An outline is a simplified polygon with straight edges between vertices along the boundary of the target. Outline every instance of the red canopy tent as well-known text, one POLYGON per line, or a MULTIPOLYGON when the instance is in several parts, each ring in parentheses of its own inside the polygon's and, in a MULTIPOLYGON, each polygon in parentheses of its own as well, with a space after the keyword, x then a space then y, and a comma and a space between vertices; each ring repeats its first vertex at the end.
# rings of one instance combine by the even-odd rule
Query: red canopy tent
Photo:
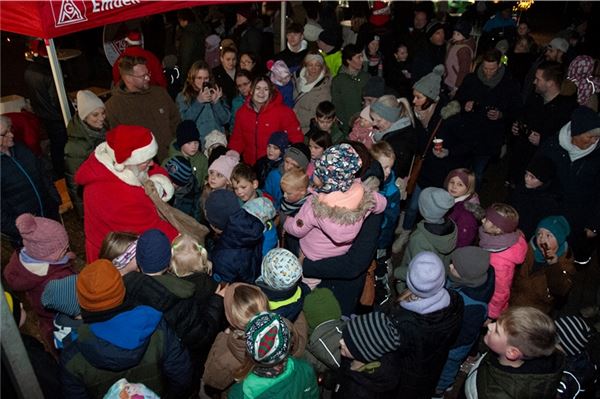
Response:
MULTIPOLYGON (((60 68, 52 38, 96 27, 143 17, 149 15, 201 5, 229 3, 228 1, 193 1, 165 0, 161 1, 151 0, 63 0, 13 1, 0 0, 0 29, 6 31, 45 39, 48 54, 60 100, 64 118, 66 124, 70 118, 70 113, 67 104, 67 98, 60 68)), ((285 16, 285 2, 282 1, 282 16, 285 16)), ((239 3, 244 1, 235 0, 231 3, 239 3)))

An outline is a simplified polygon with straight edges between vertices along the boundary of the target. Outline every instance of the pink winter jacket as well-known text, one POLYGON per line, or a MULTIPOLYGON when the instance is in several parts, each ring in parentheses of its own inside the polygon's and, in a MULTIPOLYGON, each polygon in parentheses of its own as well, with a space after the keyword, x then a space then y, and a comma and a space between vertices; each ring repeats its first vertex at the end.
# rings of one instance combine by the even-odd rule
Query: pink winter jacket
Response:
POLYGON ((522 233, 521 233, 517 242, 502 252, 490 252, 490 265, 494 268, 495 276, 495 287, 493 295, 489 303, 488 310, 488 317, 495 320, 508 306, 513 278, 516 265, 522 264, 527 253, 528 245, 522 233))
POLYGON ((365 190, 361 200, 356 209, 351 210, 337 206, 329 206, 320 201, 317 195, 314 195, 306 201, 296 216, 286 218, 284 225, 286 232, 300 239, 300 246, 302 251, 307 258, 314 261, 342 255, 348 251, 359 232, 366 217, 372 213, 379 214, 385 210, 387 203, 385 197, 378 193, 365 190))

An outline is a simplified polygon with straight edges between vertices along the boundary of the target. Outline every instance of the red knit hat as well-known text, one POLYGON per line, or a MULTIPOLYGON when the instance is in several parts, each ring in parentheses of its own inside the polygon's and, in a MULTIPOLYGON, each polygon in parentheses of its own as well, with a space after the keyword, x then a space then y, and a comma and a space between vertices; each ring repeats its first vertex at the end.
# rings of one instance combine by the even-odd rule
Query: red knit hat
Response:
POLYGON ((142 44, 142 40, 140 32, 133 31, 128 33, 127 37, 125 39, 129 46, 141 46, 142 44))
POLYGON ((16 226, 22 238, 26 253, 34 259, 51 263, 58 261, 64 256, 69 245, 69 241, 67 233, 63 225, 56 221, 42 217, 36 217, 29 213, 26 213, 19 216, 16 220, 16 226))
POLYGON ((81 308, 90 311, 102 311, 112 309, 122 304, 124 300, 126 292, 122 277, 111 261, 104 259, 99 259, 86 266, 79 274, 76 282, 77 296, 81 308))
POLYGON ((107 133, 106 137, 107 147, 107 151, 116 164, 114 166, 117 171, 122 171, 126 165, 136 165, 151 160, 156 154, 158 150, 158 145, 151 131, 145 127, 128 125, 120 125, 107 133))
POLYGON ((390 6, 385 4, 383 1, 378 0, 374 2, 371 15, 369 18, 369 22, 373 25, 377 26, 381 26, 389 22, 390 18, 390 6))

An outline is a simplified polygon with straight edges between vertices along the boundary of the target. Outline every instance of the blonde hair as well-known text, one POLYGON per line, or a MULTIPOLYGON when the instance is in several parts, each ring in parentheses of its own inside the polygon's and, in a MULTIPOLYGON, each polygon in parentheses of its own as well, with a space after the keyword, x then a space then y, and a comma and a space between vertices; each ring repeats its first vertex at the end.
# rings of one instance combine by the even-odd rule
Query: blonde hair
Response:
POLYGON ((225 311, 228 321, 232 327, 238 330, 244 330, 247 324, 253 316, 261 312, 269 310, 269 304, 267 296, 262 291, 259 287, 245 284, 241 284, 233 288, 233 292, 231 295, 231 306, 228 306, 225 311))
POLYGON ((507 343, 519 349, 525 358, 536 358, 551 355, 556 348, 558 343, 558 339, 555 325, 552 319, 547 315, 538 309, 531 307, 512 307, 503 312, 497 320, 497 324, 502 327, 507 336, 507 343))
POLYGON ((475 193, 476 185, 476 178, 474 172, 469 169, 465 168, 457 168, 450 171, 444 181, 444 188, 448 190, 448 185, 451 178, 459 176, 456 174, 463 174, 467 176, 467 195, 471 195, 475 193))
POLYGON ((106 259, 111 261, 124 253, 127 249, 129 245, 138 239, 138 235, 133 233, 123 232, 111 232, 106 235, 101 245, 101 248, 99 254, 99 258, 106 259))
POLYGON ((184 277, 196 273, 212 274, 212 263, 208 259, 208 254, 206 250, 200 243, 190 236, 185 234, 181 234, 174 239, 172 243, 171 250, 172 256, 169 270, 178 277, 184 277))
POLYGON ((306 190, 309 184, 309 179, 307 175, 303 170, 299 169, 293 169, 283 174, 280 183, 282 190, 284 186, 285 186, 291 189, 306 190))
POLYGON ((378 160, 382 157, 387 157, 395 161, 396 157, 393 149, 389 143, 385 141, 380 141, 375 143, 371 146, 370 153, 374 159, 378 160))

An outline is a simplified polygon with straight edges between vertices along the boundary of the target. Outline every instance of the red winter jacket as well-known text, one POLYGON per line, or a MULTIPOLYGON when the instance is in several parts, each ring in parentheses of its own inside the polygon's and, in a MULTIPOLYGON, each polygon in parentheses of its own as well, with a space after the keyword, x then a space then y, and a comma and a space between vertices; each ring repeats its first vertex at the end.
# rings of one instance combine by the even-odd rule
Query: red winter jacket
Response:
POLYGON ((122 54, 117 59, 113 65, 112 72, 114 85, 116 86, 121 79, 118 65, 121 58, 126 55, 137 57, 142 57, 147 60, 146 65, 151 75, 150 80, 150 85, 160 86, 167 89, 167 83, 163 71, 162 63, 158 59, 153 53, 138 46, 127 47, 122 54))
MULTIPOLYGON (((88 263, 97 259, 103 239, 110 231, 121 232, 129 232, 140 234, 149 229, 156 228, 164 232, 171 241, 179 234, 174 227, 160 217, 151 199, 146 195, 143 187, 130 185, 121 180, 96 158, 96 154, 92 153, 88 159, 80 166, 75 176, 75 183, 83 187, 84 215, 84 227, 86 242, 86 254, 88 263)), ((167 171, 155 164, 148 174, 160 173, 166 175, 167 171)))
POLYGON ((254 165, 259 158, 265 155, 269 139, 272 133, 276 131, 286 131, 290 143, 302 142, 304 138, 299 122, 293 110, 283 104, 282 96, 277 91, 274 97, 257 113, 250 104, 251 96, 248 97, 240 109, 236 112, 234 129, 229 144, 229 148, 238 152, 243 158, 244 162, 250 165, 254 165))

